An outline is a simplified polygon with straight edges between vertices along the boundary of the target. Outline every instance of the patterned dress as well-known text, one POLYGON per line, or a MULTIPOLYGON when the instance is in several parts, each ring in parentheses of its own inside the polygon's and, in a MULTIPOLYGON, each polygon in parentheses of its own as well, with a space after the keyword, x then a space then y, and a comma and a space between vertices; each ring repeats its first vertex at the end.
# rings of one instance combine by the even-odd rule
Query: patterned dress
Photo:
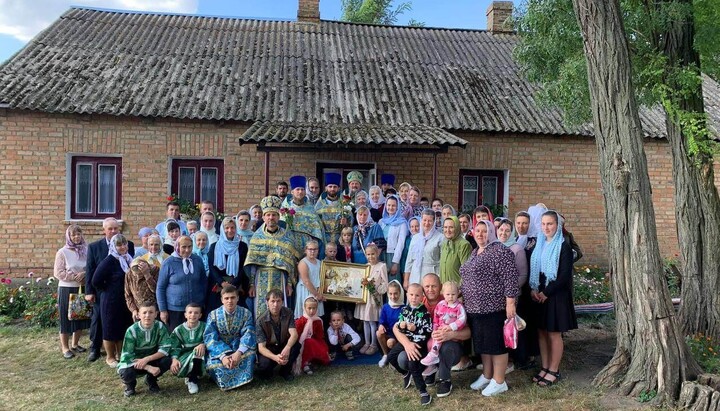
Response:
MULTIPOLYGON (((195 328, 189 328, 186 322, 175 328, 171 335, 172 347, 172 357, 180 362, 180 370, 177 375, 179 377, 187 377, 192 370, 193 366, 193 360, 197 358, 203 359, 200 357, 196 357, 194 350, 196 346, 203 343, 206 326, 201 320, 195 328)), ((204 363, 199 377, 205 374, 205 370, 204 363)))
MULTIPOLYGON (((249 250, 245 265, 250 267, 250 282, 255 288, 255 297, 254 310, 255 318, 260 318, 267 310, 265 295, 272 289, 277 288, 285 293, 287 283, 294 287, 297 282, 296 263, 300 256, 296 248, 293 233, 280 228, 274 233, 268 232, 264 225, 253 236, 250 241, 249 250)), ((287 305, 287 295, 284 303, 287 305)))
POLYGON ((123 369, 133 367, 134 362, 139 359, 160 352, 169 355, 172 351, 172 343, 168 331, 162 322, 156 320, 149 329, 145 329, 140 322, 136 322, 127 329, 124 337, 121 356, 118 366, 118 373, 123 369))
POLYGON ((234 389, 252 381, 256 355, 256 344, 255 329, 250 311, 241 307, 237 307, 234 313, 226 313, 224 307, 220 307, 209 314, 204 336, 207 352, 206 368, 211 377, 223 391, 234 389), (244 351, 239 363, 234 369, 229 369, 224 366, 221 359, 226 355, 230 355, 239 350, 244 351))

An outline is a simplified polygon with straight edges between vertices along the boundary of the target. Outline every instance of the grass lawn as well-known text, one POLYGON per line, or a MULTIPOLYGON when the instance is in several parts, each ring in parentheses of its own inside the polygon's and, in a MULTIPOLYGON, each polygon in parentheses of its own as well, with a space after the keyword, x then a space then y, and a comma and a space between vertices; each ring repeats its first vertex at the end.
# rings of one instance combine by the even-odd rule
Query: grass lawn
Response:
MULTIPOLYGON (((254 410, 280 409, 315 410, 364 410, 373 409, 406 410, 419 409, 419 396, 414 388, 402 390, 400 375, 390 367, 380 369, 376 366, 354 366, 319 368, 313 376, 300 376, 290 384, 278 379, 269 383, 254 382, 233 391, 221 392, 208 378, 201 381, 199 395, 189 395, 182 380, 168 373, 160 379, 161 394, 149 395, 144 384, 139 382, 137 395, 129 399, 123 398, 121 381, 115 371, 107 367, 102 359, 92 364, 86 362, 85 354, 68 361, 61 357, 56 330, 11 326, 0 328, 0 409, 41 410, 229 410, 233 409, 254 410)), ((474 369, 453 374, 453 390, 451 396, 439 399, 434 396, 431 408, 463 411, 481 409, 504 410, 578 410, 641 409, 643 405, 631 399, 618 397, 590 386, 589 382, 597 371, 613 354, 614 338, 611 332, 583 326, 567 335, 563 373, 565 380, 557 386, 545 389, 530 385, 529 380, 534 371, 515 371, 507 376, 511 390, 499 397, 485 398, 468 388, 480 372, 474 369)), ((429 387, 429 392, 434 395, 435 387, 429 387)), ((80 344, 88 345, 85 337, 80 344)))

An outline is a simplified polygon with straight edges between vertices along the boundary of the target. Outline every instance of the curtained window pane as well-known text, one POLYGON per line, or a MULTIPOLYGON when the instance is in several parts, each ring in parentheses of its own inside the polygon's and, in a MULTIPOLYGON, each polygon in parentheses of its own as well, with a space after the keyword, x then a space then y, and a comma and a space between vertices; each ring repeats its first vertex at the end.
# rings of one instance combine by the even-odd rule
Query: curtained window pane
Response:
POLYGON ((201 168, 201 200, 208 200, 213 202, 213 204, 218 204, 217 198, 218 188, 218 168, 201 168))
POLYGON ((116 175, 117 171, 115 165, 98 165, 98 213, 105 214, 114 214, 116 211, 116 175))
POLYGON ((194 204, 196 203, 195 194, 195 173, 196 171, 194 167, 180 167, 179 170, 178 193, 177 193, 180 198, 187 200, 194 204))
POLYGON ((489 205, 496 205, 497 203, 498 177, 482 177, 482 203, 489 205))
POLYGON ((80 213, 92 213, 92 191, 93 181, 92 164, 77 164, 76 173, 76 182, 75 180, 76 187, 75 212, 80 213))
POLYGON ((463 176, 463 199, 461 209, 474 208, 479 204, 477 204, 478 194, 478 177, 474 176, 463 176))

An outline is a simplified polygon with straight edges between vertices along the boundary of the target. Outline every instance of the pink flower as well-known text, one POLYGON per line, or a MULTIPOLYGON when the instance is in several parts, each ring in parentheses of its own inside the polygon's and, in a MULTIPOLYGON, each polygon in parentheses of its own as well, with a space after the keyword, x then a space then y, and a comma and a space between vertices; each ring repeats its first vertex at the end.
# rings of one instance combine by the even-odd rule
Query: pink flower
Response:
POLYGON ((35 280, 36 283, 40 283, 38 282, 42 281, 42 279, 43 278, 39 277, 35 280))
POLYGON ((293 216, 296 214, 296 210, 294 209, 289 209, 288 213, 293 216))
POLYGON ((0 275, 4 275, 6 274, 2 271, 0 271, 0 275))
POLYGON ((28 275, 28 277, 32 278, 33 276, 34 278, 34 272, 29 272, 28 275))

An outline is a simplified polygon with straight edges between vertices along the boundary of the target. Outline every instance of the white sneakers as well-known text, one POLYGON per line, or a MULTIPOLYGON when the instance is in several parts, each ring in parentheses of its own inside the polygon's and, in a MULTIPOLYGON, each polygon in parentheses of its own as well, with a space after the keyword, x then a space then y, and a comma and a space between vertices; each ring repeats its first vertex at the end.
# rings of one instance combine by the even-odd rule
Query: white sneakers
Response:
POLYGON ((493 379, 487 379, 484 375, 480 375, 478 379, 470 385, 470 389, 477 391, 482 390, 482 395, 488 397, 500 394, 508 390, 508 387, 506 382, 499 384, 493 379))
POLYGON ((190 382, 189 381, 186 383, 188 390, 188 391, 190 394, 194 394, 198 393, 199 389, 198 385, 196 383, 190 382))
POLYGON ((387 365, 388 361, 387 355, 383 355, 379 362, 378 361, 378 366, 381 368, 385 367, 387 365))
POLYGON ((485 389, 481 392, 483 396, 488 397, 498 395, 508 390, 508 387, 506 381, 499 385, 493 378, 485 389))
POLYGON ((476 391, 485 389, 490 383, 491 379, 486 379, 482 373, 479 378, 469 386, 471 389, 476 391))

